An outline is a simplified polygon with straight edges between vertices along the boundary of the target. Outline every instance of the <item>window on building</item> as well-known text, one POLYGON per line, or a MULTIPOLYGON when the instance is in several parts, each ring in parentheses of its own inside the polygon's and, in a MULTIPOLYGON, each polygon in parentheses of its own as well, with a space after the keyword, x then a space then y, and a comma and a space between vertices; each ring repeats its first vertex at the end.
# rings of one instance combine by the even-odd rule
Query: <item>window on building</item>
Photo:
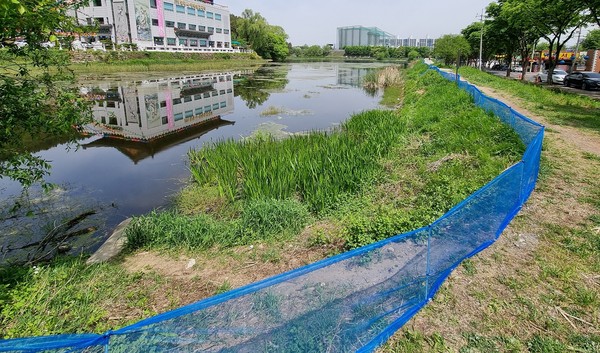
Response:
POLYGON ((167 124, 168 122, 168 118, 167 116, 163 116, 161 119, 163 125, 167 124))
POLYGON ((198 45, 198 41, 195 39, 190 39, 190 46, 193 47, 197 47, 198 45))
POLYGON ((194 111, 194 114, 197 115, 203 114, 202 113, 202 107, 198 107, 200 108, 196 108, 194 111))
POLYGON ((185 6, 181 5, 176 5, 176 12, 179 13, 185 13, 185 6))
POLYGON ((196 11, 195 9, 191 7, 187 7, 187 13, 188 15, 192 15, 194 16, 196 15, 196 11))
POLYGON ((209 19, 213 19, 214 17, 212 12, 206 12, 206 17, 209 19))
POLYGON ((199 42, 200 47, 207 47, 207 41, 203 39, 200 39, 199 42))
POLYGON ((188 27, 189 30, 196 30, 197 26, 193 24, 189 24, 188 27))
POLYGON ((218 96, 218 92, 217 90, 213 90, 212 92, 211 90, 211 96, 214 97, 218 96))
POLYGON ((159 24, 159 23, 158 19, 152 19, 151 22, 152 20, 152 25, 154 26, 158 26, 159 24))
POLYGON ((208 46, 212 48, 213 47, 215 47, 215 42, 213 41, 209 41, 208 44, 208 46))
POLYGON ((181 22, 178 22, 177 24, 177 28, 182 29, 186 29, 186 24, 181 22))
POLYGON ((173 28, 175 26, 175 22, 171 21, 165 21, 165 26, 168 27, 173 28))
MULTIPOLYGON (((202 95, 201 94, 197 94, 193 96, 194 98, 194 100, 198 100, 202 99, 202 95)), ((201 108, 200 109, 201 111, 201 108)))
POLYGON ((220 108, 225 108, 226 106, 226 102, 221 102, 220 104, 220 108))
POLYGON ((166 107, 166 101, 160 101, 160 107, 162 108, 166 107))
POLYGON ((153 8, 157 8, 157 5, 156 0, 151 0, 149 1, 150 3, 150 7, 153 8))
POLYGON ((165 11, 169 11, 173 12, 174 10, 174 5, 173 3, 165 2, 164 1, 163 6, 165 11))
POLYGON ((223 43, 221 41, 217 41, 217 48, 222 48, 223 47, 223 43))
POLYGON ((194 115, 193 110, 188 110, 186 111, 185 112, 185 118, 189 118, 193 116, 194 115))
POLYGON ((231 32, 229 31, 231 30, 227 29, 222 30, 224 31, 224 34, 228 34, 231 32))
POLYGON ((227 93, 231 93, 234 91, 230 88, 228 88, 227 91, 227 93))
POLYGON ((220 90, 219 93, 220 95, 224 95, 226 91, 223 89, 224 90, 220 90))
POLYGON ((183 118, 183 113, 178 113, 174 115, 174 120, 177 121, 182 120, 183 118))
POLYGON ((162 45, 160 46, 164 45, 164 38, 162 37, 154 37, 154 44, 157 45, 162 45))
POLYGON ((207 30, 209 33, 214 33, 214 27, 208 27, 207 30))
POLYGON ((204 26, 200 26, 199 24, 198 29, 199 31, 204 32, 206 31, 206 27, 204 26))
POLYGON ((203 10, 198 9, 197 11, 197 15, 200 17, 205 17, 205 11, 203 10))
POLYGON ((186 39, 181 39, 180 37, 179 41, 179 45, 182 46, 187 46, 188 44, 188 40, 186 39))
POLYGON ((206 98, 210 98, 210 92, 205 92, 204 94, 203 92, 203 97, 206 98))
POLYGON ((229 42, 225 42, 224 45, 225 48, 229 48, 230 47, 230 43, 229 42))
POLYGON ((93 0, 93 5, 98 7, 101 6, 102 6, 102 0, 93 0))
POLYGON ((99 25, 103 25, 105 23, 104 18, 100 17, 96 17, 98 18, 94 18, 94 20, 95 24, 99 25))
POLYGON ((220 28, 216 28, 216 33, 222 33, 222 29, 220 28))
POLYGON ((179 98, 174 98, 173 101, 173 105, 176 105, 181 104, 181 99, 179 98))
POLYGON ((167 45, 171 45, 172 46, 176 45, 176 38, 167 38, 167 45))
POLYGON ((219 108, 219 103, 214 103, 212 107, 213 109, 214 110, 219 108))
POLYGON ((210 105, 206 105, 208 106, 204 106, 204 112, 210 112, 212 110, 210 105))
POLYGON ((215 19, 219 21, 221 21, 222 17, 221 14, 215 13, 215 19))

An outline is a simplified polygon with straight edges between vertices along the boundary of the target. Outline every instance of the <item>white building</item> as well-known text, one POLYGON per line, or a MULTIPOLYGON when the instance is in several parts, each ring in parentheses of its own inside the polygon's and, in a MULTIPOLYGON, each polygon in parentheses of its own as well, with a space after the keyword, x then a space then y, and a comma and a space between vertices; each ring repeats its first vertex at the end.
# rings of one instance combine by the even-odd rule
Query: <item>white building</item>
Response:
POLYGON ((98 25, 98 32, 81 39, 87 42, 103 39, 109 39, 116 44, 135 44, 139 50, 229 52, 233 51, 231 43, 229 9, 225 6, 215 4, 210 0, 91 0, 88 6, 78 9, 74 15, 82 25, 98 25))
POLYGON ((81 132, 91 135, 103 135, 102 139, 93 142, 92 146, 108 145, 121 146, 126 154, 136 162, 149 154, 148 150, 156 151, 172 144, 177 144, 184 140, 194 138, 208 128, 216 128, 224 123, 232 124, 220 119, 234 110, 233 72, 181 76, 163 79, 143 81, 140 85, 127 84, 118 86, 107 84, 100 86, 80 87, 80 94, 95 102, 93 109, 94 122, 82 127, 81 132))

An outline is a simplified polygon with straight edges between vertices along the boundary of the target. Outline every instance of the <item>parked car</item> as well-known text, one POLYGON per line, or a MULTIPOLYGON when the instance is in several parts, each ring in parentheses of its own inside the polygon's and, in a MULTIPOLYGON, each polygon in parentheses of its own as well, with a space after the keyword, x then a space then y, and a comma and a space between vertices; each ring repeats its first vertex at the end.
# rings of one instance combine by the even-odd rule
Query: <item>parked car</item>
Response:
POLYGON ((563 84, 568 87, 577 87, 585 90, 600 89, 600 73, 588 72, 575 72, 565 76, 563 84))
MULTIPOLYGON (((563 84, 565 76, 569 74, 565 71, 560 69, 554 69, 552 77, 552 82, 556 84, 563 84)), ((548 72, 546 71, 540 71, 536 76, 536 82, 540 83, 545 82, 547 82, 548 76, 548 72)))
POLYGON ((523 68, 521 66, 517 65, 511 68, 513 69, 510 69, 514 72, 523 72, 523 68))
POLYGON ((492 66, 491 70, 496 71, 506 71, 508 68, 509 67, 505 64, 496 64, 492 66))
POLYGON ((14 42, 14 45, 18 48, 22 48, 26 46, 27 44, 28 43, 24 40, 18 40, 14 42))

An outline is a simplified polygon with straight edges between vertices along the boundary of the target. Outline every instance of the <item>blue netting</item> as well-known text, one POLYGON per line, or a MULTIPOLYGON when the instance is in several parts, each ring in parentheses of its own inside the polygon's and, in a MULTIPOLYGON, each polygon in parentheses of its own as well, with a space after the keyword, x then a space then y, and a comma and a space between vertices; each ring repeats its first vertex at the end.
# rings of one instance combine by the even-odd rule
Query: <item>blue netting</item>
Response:
MULTIPOLYGON (((0 341, 0 352, 274 352, 371 352, 411 318, 434 294, 453 269, 464 259, 474 255, 494 242, 522 206, 533 190, 537 178, 544 128, 501 102, 486 96, 468 82, 460 81, 459 86, 469 92, 477 105, 493 113, 515 129, 527 147, 522 160, 507 170, 429 226, 324 260, 145 320, 119 330, 101 335, 65 335, 0 341)), ((456 80, 455 75, 431 66, 447 79, 456 80)))

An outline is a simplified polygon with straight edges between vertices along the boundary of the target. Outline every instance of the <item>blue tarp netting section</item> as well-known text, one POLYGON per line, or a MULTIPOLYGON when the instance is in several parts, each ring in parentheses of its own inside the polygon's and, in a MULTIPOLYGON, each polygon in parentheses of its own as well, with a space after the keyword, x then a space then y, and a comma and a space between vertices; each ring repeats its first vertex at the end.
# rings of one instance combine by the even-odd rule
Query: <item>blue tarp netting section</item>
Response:
MULTIPOLYGON (((519 210, 533 190, 537 177, 544 130, 542 126, 518 113, 500 101, 485 96, 475 87, 459 79, 459 86, 469 92, 477 105, 491 112, 513 127, 527 146, 522 161, 514 165, 429 226, 324 260, 145 320, 127 327, 103 334, 63 335, 0 341, 0 352, 243 352, 371 352, 411 318, 432 297, 443 282, 460 262, 492 244, 519 210)), ((447 79, 456 80, 456 76, 431 66, 447 79)))

